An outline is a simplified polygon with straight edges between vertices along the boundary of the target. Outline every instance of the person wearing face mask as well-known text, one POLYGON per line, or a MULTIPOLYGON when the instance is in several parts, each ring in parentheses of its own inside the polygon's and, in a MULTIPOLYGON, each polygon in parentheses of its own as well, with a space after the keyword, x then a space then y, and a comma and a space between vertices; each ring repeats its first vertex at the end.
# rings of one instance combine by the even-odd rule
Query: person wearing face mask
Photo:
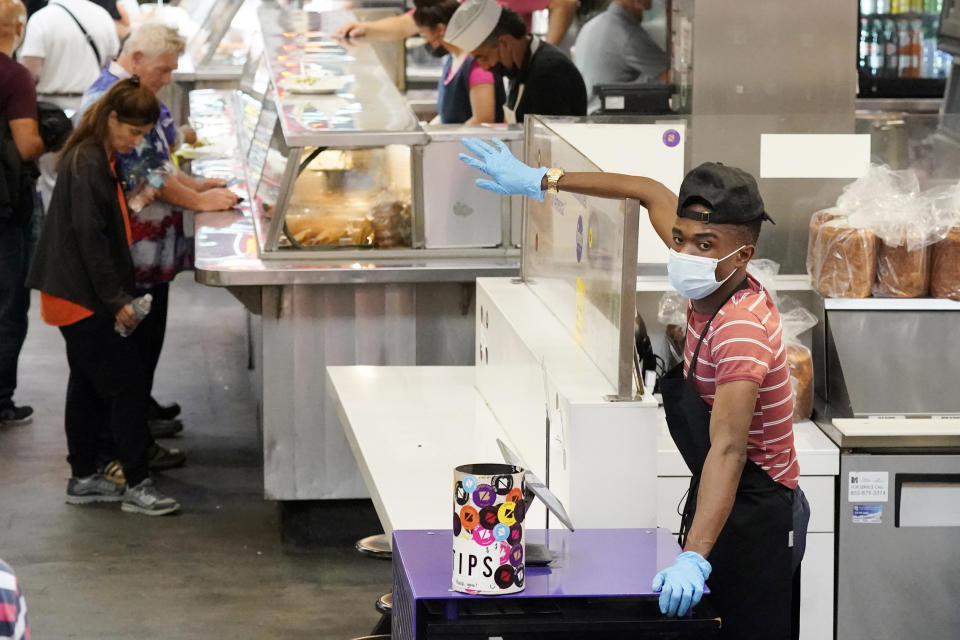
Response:
POLYGON ((560 169, 532 168, 515 159, 500 140, 494 146, 469 138, 463 142, 477 157, 461 154, 462 161, 490 176, 476 181, 479 187, 507 195, 525 195, 542 201, 546 192, 565 191, 603 198, 636 199, 647 209, 652 225, 669 249, 668 273, 671 284, 689 299, 685 359, 659 381, 669 431, 692 474, 679 540, 683 550, 672 566, 657 574, 652 588, 660 593, 660 610, 668 616, 684 616, 700 600, 706 583, 722 622, 721 637, 727 640, 767 639, 788 640, 798 631, 799 574, 810 510, 801 488, 792 426, 793 398, 778 310, 766 290, 746 272, 767 215, 755 179, 745 171, 717 163, 704 163, 685 175, 678 196, 660 183, 648 178, 606 173, 565 173, 560 169))
POLYGON ((445 41, 473 55, 482 68, 505 76, 510 80, 504 109, 505 121, 509 123, 523 123, 525 114, 585 116, 587 106, 587 93, 582 76, 572 62, 556 47, 530 34, 517 13, 501 7, 495 0, 464 0, 446 27, 445 41))
POLYGON ((471 124, 503 122, 503 106, 505 94, 502 78, 481 68, 475 60, 464 51, 444 41, 447 24, 459 6, 459 0, 415 0, 414 19, 430 53, 435 56, 445 58, 441 77, 438 83, 438 97, 437 104, 438 120, 444 124, 471 124))
POLYGON ((135 76, 117 83, 88 110, 66 143, 59 159, 57 184, 26 284, 41 292, 41 316, 48 324, 58 327, 65 341, 69 371, 64 418, 71 475, 66 492, 67 503, 122 502, 122 511, 155 516, 176 512, 180 504, 155 489, 148 470, 150 435, 146 419, 145 370, 135 340, 119 335, 118 326, 137 333, 139 320, 132 305, 135 296, 133 260, 131 256, 132 223, 116 170, 117 155, 131 152, 153 128, 161 112, 154 94, 135 76), (126 485, 113 482, 96 469, 103 427, 110 429, 126 479, 126 485))

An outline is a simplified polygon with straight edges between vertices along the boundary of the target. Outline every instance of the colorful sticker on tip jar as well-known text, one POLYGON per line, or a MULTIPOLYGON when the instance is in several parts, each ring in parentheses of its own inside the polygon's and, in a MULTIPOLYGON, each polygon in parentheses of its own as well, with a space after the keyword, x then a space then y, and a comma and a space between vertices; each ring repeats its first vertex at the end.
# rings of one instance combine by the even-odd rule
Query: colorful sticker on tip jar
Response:
POLYGON ((473 506, 464 506, 460 512, 460 517, 463 528, 468 531, 472 531, 478 526, 478 512, 473 506))
POLYGON ((473 493, 473 501, 476 506, 481 508, 493 505, 497 499, 497 494, 493 488, 493 487, 487 484, 480 484, 473 493))

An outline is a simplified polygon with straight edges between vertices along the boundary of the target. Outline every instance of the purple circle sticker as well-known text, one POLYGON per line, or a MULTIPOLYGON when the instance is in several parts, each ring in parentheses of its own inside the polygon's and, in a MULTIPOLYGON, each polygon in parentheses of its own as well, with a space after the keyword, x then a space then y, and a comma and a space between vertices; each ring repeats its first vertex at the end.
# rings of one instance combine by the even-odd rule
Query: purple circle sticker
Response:
POLYGON ((677 130, 673 129, 669 129, 665 131, 662 137, 663 143, 668 147, 672 148, 677 146, 680 142, 681 138, 680 134, 677 130))
POLYGON ((473 500, 475 505, 481 508, 493 505, 497 499, 497 495, 493 487, 487 484, 480 484, 473 493, 473 500))
POLYGON ((583 223, 582 216, 579 216, 577 221, 576 238, 576 259, 579 264, 582 260, 583 246, 584 242, 583 223))
POLYGON ((524 554, 524 549, 523 545, 518 544, 511 549, 510 558, 509 557, 510 564, 516 567, 520 566, 523 562, 524 554))

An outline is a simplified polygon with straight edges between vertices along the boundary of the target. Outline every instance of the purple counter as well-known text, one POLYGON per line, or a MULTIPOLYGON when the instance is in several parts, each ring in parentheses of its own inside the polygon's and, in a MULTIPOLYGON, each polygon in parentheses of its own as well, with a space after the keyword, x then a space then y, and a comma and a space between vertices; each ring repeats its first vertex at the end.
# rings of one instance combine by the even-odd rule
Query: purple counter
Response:
POLYGON ((527 530, 527 544, 547 544, 556 559, 547 567, 526 566, 524 592, 502 596, 472 596, 451 591, 453 553, 450 531, 403 530, 393 532, 394 585, 393 590, 393 638, 401 640, 417 639, 419 606, 429 602, 434 609, 442 603, 447 620, 456 619, 461 608, 476 603, 496 601, 509 608, 528 602, 578 598, 654 598, 659 595, 651 590, 651 583, 657 572, 670 565, 681 551, 674 537, 665 529, 598 529, 574 531, 553 530, 547 533, 542 530, 527 530))

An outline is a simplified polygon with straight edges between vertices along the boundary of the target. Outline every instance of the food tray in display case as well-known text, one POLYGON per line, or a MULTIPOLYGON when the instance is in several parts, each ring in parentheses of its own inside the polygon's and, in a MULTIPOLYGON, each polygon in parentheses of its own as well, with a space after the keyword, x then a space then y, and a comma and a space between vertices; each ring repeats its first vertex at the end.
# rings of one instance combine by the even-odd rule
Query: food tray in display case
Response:
POLYGON ((243 75, 252 44, 257 41, 258 28, 257 13, 261 0, 227 0, 217 4, 216 11, 208 12, 198 31, 188 42, 187 50, 198 80, 238 79, 243 75))
POLYGON ((276 90, 276 104, 285 141, 289 147, 326 147, 347 148, 426 144, 427 137, 411 109, 386 73, 371 45, 361 42, 346 48, 331 36, 338 27, 355 18, 350 11, 330 11, 319 13, 282 9, 271 4, 260 7, 259 14, 263 32, 265 56, 270 78, 276 90), (323 85, 326 93, 294 93, 291 85, 307 85, 311 79, 323 85), (328 86, 331 79, 337 80, 336 86, 328 86), (297 76, 305 79, 297 84, 297 76))

